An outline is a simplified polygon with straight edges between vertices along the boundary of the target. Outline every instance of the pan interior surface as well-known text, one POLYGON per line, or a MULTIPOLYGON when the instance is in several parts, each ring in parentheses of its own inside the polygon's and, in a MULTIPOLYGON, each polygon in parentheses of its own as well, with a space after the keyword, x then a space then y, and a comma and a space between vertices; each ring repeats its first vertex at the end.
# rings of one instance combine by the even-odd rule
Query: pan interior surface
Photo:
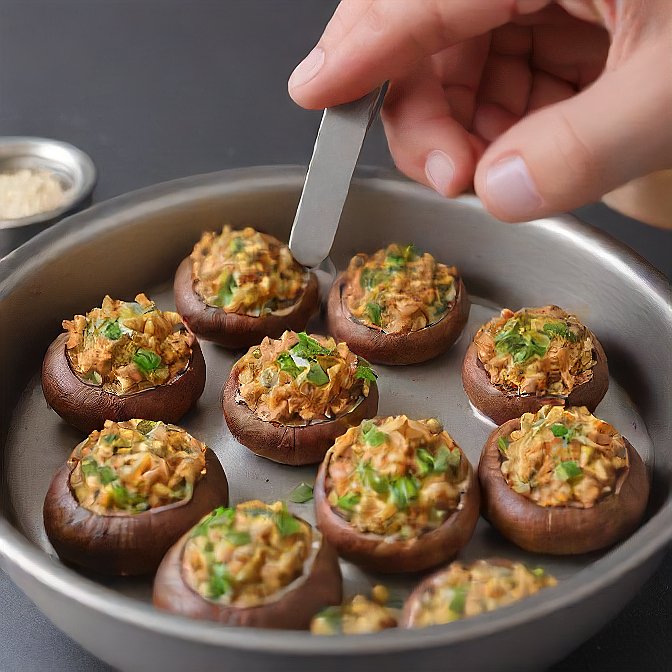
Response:
MULTIPOLYGON (((507 225, 494 221, 472 197, 449 202, 416 185, 372 174, 354 181, 331 256, 340 271, 358 251, 371 251, 390 242, 413 243, 461 271, 473 302, 469 323, 456 345, 442 357, 419 366, 379 367, 380 414, 404 413, 417 417, 439 417, 475 467, 483 444, 494 426, 474 413, 461 387, 460 366, 464 352, 477 328, 501 308, 557 304, 576 314, 598 336, 606 349, 612 375, 609 390, 596 412, 625 435, 640 453, 654 479, 648 523, 627 541, 605 552, 576 557, 554 558, 526 553, 506 541, 482 519, 461 560, 497 555, 544 567, 560 580, 561 591, 576 591, 575 601, 609 585, 609 580, 633 569, 635 552, 651 546, 639 565, 665 545, 652 527, 669 530, 671 462, 668 445, 671 363, 668 354, 672 317, 661 280, 649 266, 619 245, 568 218, 507 225)), ((2 413, 2 512, 0 542, 27 553, 43 571, 36 583, 48 583, 51 571, 91 590, 91 596, 108 595, 107 618, 138 623, 145 619, 148 633, 161 638, 161 631, 180 630, 183 641, 203 640, 214 646, 251 647, 253 636, 260 649, 278 650, 282 643, 278 634, 258 631, 226 633, 227 629, 157 614, 147 603, 151 595, 151 580, 103 579, 62 567, 44 534, 41 509, 51 477, 82 437, 47 407, 38 381, 41 359, 50 341, 60 332, 60 322, 99 304, 105 294, 128 300, 143 291, 165 309, 174 308, 170 281, 179 261, 188 254, 202 231, 250 225, 287 240, 300 190, 302 170, 277 168, 236 171, 182 180, 121 197, 65 221, 4 260, 0 275, 0 308, 5 329, 0 350, 4 375, 2 413)), ((229 478, 231 501, 286 499, 297 484, 314 480, 316 467, 285 467, 257 457, 235 441, 226 428, 218 402, 219 393, 239 352, 233 353, 202 342, 208 370, 205 394, 180 424, 215 450, 229 478)), ((566 597, 555 589, 495 614, 423 633, 385 633, 356 642, 318 643, 306 633, 282 634, 287 646, 306 654, 373 653, 396 648, 409 652, 430 641, 433 648, 479 636, 479 622, 484 635, 550 614, 566 597)), ((419 579, 370 576, 343 561, 346 594, 352 594, 380 581, 391 587, 394 599, 401 600, 419 579)), ((547 648, 545 661, 564 654, 609 618, 603 614, 593 614, 591 629, 547 648)), ((95 652, 121 667, 124 658, 83 635, 78 639, 95 652)), ((14 579, 44 608, 37 591, 32 595, 24 573, 11 561, 6 565, 14 579)), ((312 503, 291 506, 296 513, 314 522, 312 503)), ((322 321, 315 319, 309 330, 323 334, 322 321)), ((59 623, 68 633, 76 632, 73 622, 59 623)))

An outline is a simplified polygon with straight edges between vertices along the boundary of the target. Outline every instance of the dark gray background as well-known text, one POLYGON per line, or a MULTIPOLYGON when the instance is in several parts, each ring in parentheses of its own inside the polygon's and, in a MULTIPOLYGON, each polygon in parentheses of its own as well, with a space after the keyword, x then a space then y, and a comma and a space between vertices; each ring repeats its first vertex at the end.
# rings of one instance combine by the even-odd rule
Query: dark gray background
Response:
MULTIPOLYGON (((149 184, 191 174, 245 165, 307 163, 319 122, 319 113, 302 111, 293 104, 286 93, 286 76, 313 45, 337 3, 333 0, 0 0, 0 135, 35 135, 70 141, 90 154, 100 171, 94 202, 149 184)), ((660 670, 672 668, 672 643, 669 626, 672 615, 672 556, 668 553, 662 567, 625 611, 612 623, 553 670, 660 670)), ((1 572, 0 577, 0 672, 60 670, 104 671, 109 669, 53 627, 1 572)), ((626 242, 668 275, 672 275, 672 233, 645 227, 596 204, 580 209, 579 216, 626 242)), ((362 163, 392 166, 381 127, 375 127, 366 142, 362 163)))

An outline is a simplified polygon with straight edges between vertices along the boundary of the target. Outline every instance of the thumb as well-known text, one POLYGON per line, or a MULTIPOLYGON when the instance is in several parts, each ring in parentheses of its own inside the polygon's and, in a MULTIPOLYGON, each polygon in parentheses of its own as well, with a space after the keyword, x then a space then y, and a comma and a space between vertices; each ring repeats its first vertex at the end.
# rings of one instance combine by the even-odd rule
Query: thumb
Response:
POLYGON ((492 143, 479 162, 475 176, 475 189, 489 211, 504 221, 526 220, 577 207, 597 200, 606 193, 635 178, 672 165, 672 128, 669 123, 669 110, 672 105, 672 86, 669 79, 660 76, 661 65, 670 56, 657 49, 635 55, 617 70, 607 71, 591 86, 574 97, 542 109, 522 119, 492 143))

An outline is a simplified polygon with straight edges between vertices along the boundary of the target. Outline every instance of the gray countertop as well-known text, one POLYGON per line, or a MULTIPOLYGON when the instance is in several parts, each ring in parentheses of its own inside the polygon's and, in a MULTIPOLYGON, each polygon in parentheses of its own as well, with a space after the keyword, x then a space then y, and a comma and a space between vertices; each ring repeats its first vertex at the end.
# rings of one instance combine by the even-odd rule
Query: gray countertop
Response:
MULTIPOLYGON (((0 0, 0 135, 36 135, 69 141, 90 154, 100 171, 94 202, 146 185, 186 175, 245 165, 307 163, 321 115, 297 109, 286 94, 287 74, 315 42, 337 2, 327 0, 0 0)), ((668 553, 661 567, 636 598, 610 625, 553 668, 556 672, 574 670, 660 670, 672 668, 672 640, 668 635, 672 612, 672 556, 668 553)), ((60 670, 97 672, 110 669, 59 632, 4 575, 0 573, 0 672, 60 670)), ((581 209, 578 216, 626 242, 666 274, 672 276, 672 233, 644 227, 597 204, 581 209)), ((365 164, 392 166, 381 127, 377 126, 369 136, 361 160, 365 164)))

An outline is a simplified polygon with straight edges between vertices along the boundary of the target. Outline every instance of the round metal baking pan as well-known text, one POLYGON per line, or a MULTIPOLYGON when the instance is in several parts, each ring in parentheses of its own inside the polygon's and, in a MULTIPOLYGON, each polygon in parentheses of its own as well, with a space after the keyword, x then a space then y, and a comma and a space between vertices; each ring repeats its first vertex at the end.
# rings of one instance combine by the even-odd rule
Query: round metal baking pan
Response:
MULTIPOLYGON (((512 547, 483 521, 463 555, 466 560, 495 553, 546 567, 561 580, 558 587, 482 617, 417 631, 389 631, 371 636, 320 638, 305 633, 234 629, 159 613, 148 604, 149 582, 137 580, 100 580, 65 567, 54 555, 42 530, 41 504, 52 473, 80 437, 45 406, 39 386, 39 368, 46 346, 59 332, 61 320, 99 303, 106 292, 127 299, 144 290, 164 307, 172 305, 169 282, 176 267, 203 230, 220 228, 224 223, 255 226, 287 239, 305 171, 295 167, 245 169, 183 179, 119 197, 59 223, 0 262, 0 360, 3 379, 0 427, 2 494, 0 524, 0 563, 13 579, 62 630, 117 668, 167 671, 188 669, 367 670, 382 664, 391 670, 445 668, 491 670, 532 670, 556 661, 594 633, 623 607, 655 568, 672 533, 672 453, 669 449, 672 365, 669 355, 672 318, 668 285, 662 276, 624 246, 566 216, 511 226, 495 221, 472 196, 448 202, 427 189, 385 173, 361 170, 352 187, 331 257, 340 269, 355 251, 373 249, 391 240, 411 241, 460 268, 475 305, 465 335, 448 354, 427 364, 411 367, 380 367, 381 413, 407 412, 419 416, 437 415, 474 463, 491 427, 473 414, 461 388, 459 366, 463 351, 478 325, 499 307, 556 303, 579 314, 605 345, 612 374, 611 387, 597 413, 614 423, 637 448, 654 476, 647 520, 635 534, 607 552, 572 558, 535 557, 512 547)), ((236 355, 205 343, 208 377, 205 395, 182 424, 214 449, 228 473, 233 500, 285 498, 296 484, 313 478, 315 469, 282 467, 254 456, 231 439, 215 399, 236 355)), ((375 579, 344 563, 346 589, 351 592, 375 579)), ((402 596, 413 581, 392 580, 392 591, 402 596)), ((309 518, 310 504, 296 508, 309 518)))
POLYGON ((69 143, 44 138, 15 136, 0 137, 0 173, 11 172, 23 169, 43 170, 52 173, 59 182, 64 191, 64 202, 60 207, 33 215, 15 219, 0 219, 0 258, 65 215, 72 212, 85 203, 90 196, 96 181, 96 170, 91 157, 69 143))

